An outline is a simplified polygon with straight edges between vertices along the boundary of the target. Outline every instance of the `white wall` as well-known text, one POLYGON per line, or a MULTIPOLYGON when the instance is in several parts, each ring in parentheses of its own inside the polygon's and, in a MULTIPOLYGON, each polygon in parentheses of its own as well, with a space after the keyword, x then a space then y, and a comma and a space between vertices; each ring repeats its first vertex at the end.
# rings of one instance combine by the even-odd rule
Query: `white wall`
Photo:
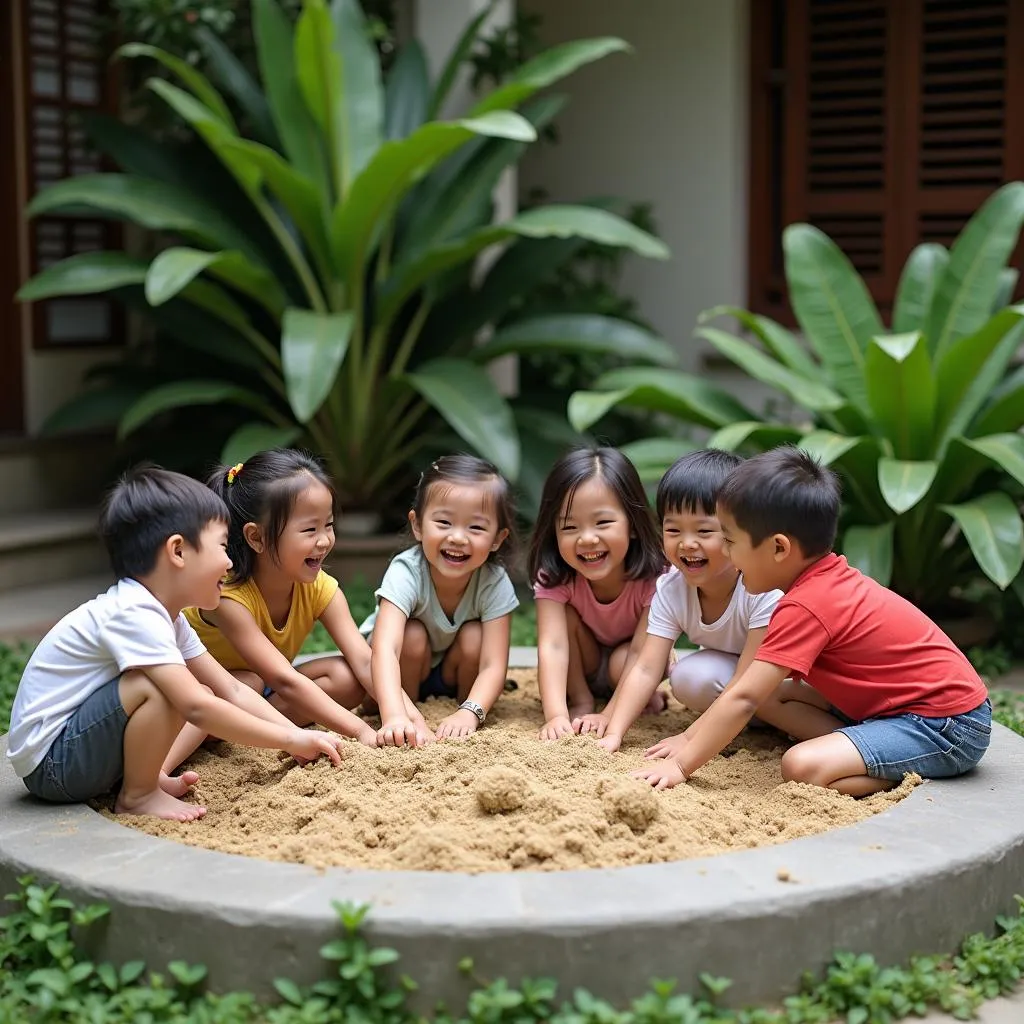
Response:
POLYGON ((572 100, 558 120, 559 144, 535 144, 520 166, 520 195, 525 197, 532 187, 543 186, 554 200, 566 201, 611 194, 653 202, 658 230, 674 254, 668 263, 630 259, 623 284, 638 299, 643 313, 665 337, 680 346, 690 366, 695 366, 694 324, 701 310, 720 303, 746 304, 748 0, 519 0, 520 10, 543 15, 542 38, 549 45, 583 37, 617 35, 632 44, 633 54, 611 56, 576 73, 557 88, 570 94, 572 100))

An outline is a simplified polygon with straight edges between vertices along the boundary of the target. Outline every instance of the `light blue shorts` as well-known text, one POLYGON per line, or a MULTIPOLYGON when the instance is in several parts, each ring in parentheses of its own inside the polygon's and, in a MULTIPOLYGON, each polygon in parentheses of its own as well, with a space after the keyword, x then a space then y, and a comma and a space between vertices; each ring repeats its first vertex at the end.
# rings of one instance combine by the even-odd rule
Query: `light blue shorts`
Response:
POLYGON ((976 766, 989 746, 991 734, 992 704, 987 698, 978 708, 955 716, 932 718, 910 713, 890 717, 870 719, 837 729, 852 741, 863 759, 870 777, 898 781, 907 773, 917 773, 923 778, 946 778, 964 774, 976 766))

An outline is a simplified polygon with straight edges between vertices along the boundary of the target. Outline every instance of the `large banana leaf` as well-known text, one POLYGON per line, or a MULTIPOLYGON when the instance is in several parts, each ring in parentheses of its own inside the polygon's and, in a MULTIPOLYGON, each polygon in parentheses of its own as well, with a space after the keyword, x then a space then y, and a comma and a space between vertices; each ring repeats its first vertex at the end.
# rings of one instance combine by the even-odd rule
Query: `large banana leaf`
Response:
POLYGON ((870 405, 875 421, 892 444, 896 457, 906 459, 924 459, 932 453, 936 396, 936 386, 926 342, 922 334, 917 332, 876 337, 868 345, 866 355, 866 380, 870 405))
POLYGON ((973 436, 984 436, 991 433, 1019 430, 1024 424, 1024 365, 1011 372, 991 393, 986 405, 972 424, 970 432, 973 436))
POLYGON ((642 481, 646 483, 657 483, 671 465, 681 457, 697 449, 696 445, 689 441, 681 438, 652 437, 629 442, 620 446, 620 451, 633 463, 642 481))
POLYGON ((803 434, 799 428, 759 421, 738 421, 730 424, 716 431, 707 441, 707 447, 731 451, 736 450, 747 444, 752 444, 763 450, 786 444, 795 444, 801 440, 803 434))
POLYGON ((510 480, 518 479, 520 464, 520 446, 511 409, 486 371, 468 362, 452 359, 437 359, 418 366, 415 371, 405 375, 405 379, 423 396, 457 433, 494 464, 510 480))
POLYGON ((16 297, 19 301, 28 302, 38 301, 57 296, 75 294, 96 294, 130 285, 141 284, 145 280, 147 267, 145 262, 122 252, 99 251, 78 254, 60 261, 46 268, 28 282, 17 292, 16 297))
POLYGON ((1002 589, 1010 585, 1019 573, 1024 562, 1024 528, 1019 511, 1007 494, 993 492, 960 504, 940 506, 957 522, 965 537, 978 564, 988 577, 1002 589))
POLYGON ((995 466, 1024 486, 1024 435, 1017 433, 1000 433, 974 439, 960 439, 962 444, 981 454, 995 466))
POLYGON ((520 472, 517 483, 526 504, 519 509, 533 519, 539 507, 544 484, 552 465, 570 449, 586 444, 589 439, 572 428, 563 416, 547 410, 517 404, 513 411, 515 423, 522 447, 520 472))
POLYGON ((900 515, 916 505, 926 494, 934 481, 938 470, 938 464, 933 460, 911 461, 888 458, 881 458, 878 463, 878 482, 883 497, 894 513, 900 515))
POLYGON ((862 412, 867 412, 869 407, 865 377, 865 348, 872 337, 885 332, 876 308, 862 280, 841 250, 821 231, 807 224, 798 224, 787 227, 783 236, 787 280, 794 312, 810 343, 829 372, 832 384, 862 412))
POLYGON ((698 324, 702 325, 713 319, 723 316, 731 316, 759 338, 769 352, 781 363, 796 373, 815 382, 821 382, 822 369, 814 360, 804 345, 793 333, 771 319, 732 306, 718 306, 702 312, 698 319, 698 324))
POLYGON ((858 569, 884 586, 888 586, 892 578, 893 564, 893 521, 876 525, 857 525, 849 527, 844 534, 842 542, 842 551, 850 565, 858 569))
POLYGON ((355 321, 352 311, 334 314, 319 313, 312 311, 292 308, 285 311, 282 323, 281 352, 288 398, 297 421, 304 424, 310 420, 326 399, 331 390, 348 348, 355 321))
POLYGON ((940 360, 957 340, 980 330, 990 317, 994 300, 1000 285, 1000 274, 1015 247, 1024 219, 1024 183, 1014 182, 1004 186, 991 196, 969 222, 952 247, 948 264, 942 273, 930 310, 926 335, 935 354, 940 360))
POLYGON ((599 377, 594 386, 600 390, 590 392, 578 391, 569 398, 568 419, 577 430, 584 430, 599 420, 615 405, 646 409, 653 412, 664 412, 708 427, 719 428, 735 421, 756 419, 755 415, 729 394, 685 373, 660 369, 627 368, 607 372, 599 377))
POLYGON ((244 425, 236 430, 225 443, 220 455, 221 464, 231 465, 248 460, 253 454, 276 447, 287 447, 296 442, 302 434, 301 428, 294 426, 277 426, 265 423, 253 422, 244 425))
POLYGON ((402 47, 387 76, 385 90, 384 138, 397 139, 406 137, 428 119, 427 111, 429 99, 429 75, 426 57, 423 48, 417 40, 412 40, 402 47))
POLYGON ((912 251, 904 267, 898 286, 893 309, 892 330, 894 334, 902 334, 914 331, 924 331, 928 325, 928 319, 939 281, 949 261, 949 252, 942 246, 935 243, 922 243, 912 251))

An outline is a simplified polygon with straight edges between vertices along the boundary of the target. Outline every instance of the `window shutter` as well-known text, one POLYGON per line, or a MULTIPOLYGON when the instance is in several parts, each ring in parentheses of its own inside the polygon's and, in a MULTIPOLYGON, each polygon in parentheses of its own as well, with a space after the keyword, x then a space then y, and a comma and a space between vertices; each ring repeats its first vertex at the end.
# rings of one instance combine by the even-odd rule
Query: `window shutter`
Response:
POLYGON ((1024 65, 1010 56, 1024 51, 1024 0, 815 0, 772 0, 752 6, 750 306, 789 320, 782 274, 781 233, 786 224, 805 220, 816 225, 836 241, 858 269, 883 312, 888 312, 906 256, 921 240, 949 244, 990 193, 1006 181, 1024 176, 1024 65))
MULTIPOLYGON (((21 6, 23 77, 21 121, 27 142, 24 173, 29 198, 44 187, 69 176, 94 173, 101 169, 101 160, 89 144, 80 121, 82 113, 116 110, 115 84, 109 72, 101 29, 104 0, 16 0, 21 6)), ((122 318, 112 299, 80 295, 37 303, 34 312, 34 345, 38 348, 108 344, 122 339, 122 318)), ((49 216, 34 219, 29 226, 29 266, 26 278, 70 255, 121 246, 121 231, 113 222, 87 217, 49 216)))

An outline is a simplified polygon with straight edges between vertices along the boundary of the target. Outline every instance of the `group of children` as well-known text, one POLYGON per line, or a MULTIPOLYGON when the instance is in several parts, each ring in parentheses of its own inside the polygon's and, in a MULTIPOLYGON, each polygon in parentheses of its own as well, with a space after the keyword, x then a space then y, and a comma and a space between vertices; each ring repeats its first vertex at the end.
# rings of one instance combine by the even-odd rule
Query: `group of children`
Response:
MULTIPOLYGON (((39 644, 26 667, 13 706, 7 756, 32 795, 54 802, 81 802, 119 787, 114 811, 188 821, 206 810, 182 798, 199 779, 195 772, 174 773, 207 737, 284 750, 301 764, 323 755, 340 764, 343 735, 371 746, 401 746, 468 737, 482 725, 504 689, 516 592, 502 563, 516 520, 510 485, 491 464, 466 454, 441 457, 422 473, 408 517, 413 544, 393 559, 376 592, 377 610, 358 626, 338 584, 322 567, 335 542, 336 495, 319 462, 301 451, 276 449, 214 472, 207 486, 179 474, 145 466, 126 475, 105 501, 100 528, 119 582, 62 619, 39 644), (295 661, 315 622, 321 621, 342 654, 295 661), (433 695, 454 698, 458 707, 431 732, 418 705, 433 695), (357 711, 380 714, 376 730, 357 711)), ((984 684, 962 653, 921 611, 831 553, 841 504, 835 475, 797 448, 782 447, 747 460, 719 450, 694 451, 675 462, 658 485, 655 521, 635 466, 616 448, 581 448, 559 459, 546 480, 528 559, 537 610, 541 742, 582 733, 614 753, 637 716, 665 709, 664 678, 676 699, 700 715, 687 730, 646 750, 647 767, 632 773, 660 789, 682 783, 749 725, 775 727, 795 742, 782 757, 782 777, 860 796, 893 786, 911 771, 926 777, 956 776, 975 767, 988 746, 992 715, 984 684), (675 650, 681 635, 696 649, 675 650)))

